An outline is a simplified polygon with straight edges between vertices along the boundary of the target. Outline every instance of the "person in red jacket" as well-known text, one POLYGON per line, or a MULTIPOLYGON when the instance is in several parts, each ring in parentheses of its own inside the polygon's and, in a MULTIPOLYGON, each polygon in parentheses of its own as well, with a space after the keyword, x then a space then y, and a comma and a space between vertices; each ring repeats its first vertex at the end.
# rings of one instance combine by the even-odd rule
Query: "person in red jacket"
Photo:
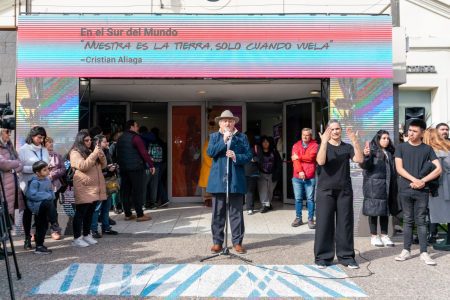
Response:
POLYGON ((302 220, 303 197, 306 196, 306 200, 308 212, 308 225, 310 229, 315 229, 314 217, 315 205, 314 198, 315 184, 316 158, 318 151, 318 144, 312 137, 312 130, 309 128, 302 128, 301 140, 296 143, 292 148, 293 174, 292 181, 295 199, 296 217, 292 224, 293 227, 297 227, 304 224, 302 220))

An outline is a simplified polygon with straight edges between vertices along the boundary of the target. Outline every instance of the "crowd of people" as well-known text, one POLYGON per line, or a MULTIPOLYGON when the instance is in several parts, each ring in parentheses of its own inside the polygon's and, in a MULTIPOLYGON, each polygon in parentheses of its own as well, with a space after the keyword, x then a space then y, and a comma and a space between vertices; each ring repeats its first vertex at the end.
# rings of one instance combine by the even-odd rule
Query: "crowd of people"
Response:
POLYGON ((77 133, 75 140, 68 153, 61 154, 54 151, 54 139, 48 136, 44 127, 36 126, 31 129, 23 145, 16 151, 10 138, 11 133, 9 129, 1 129, 0 146, 0 167, 8 214, 14 223, 15 213, 16 208, 22 213, 22 225, 25 236, 23 249, 32 250, 37 254, 49 254, 53 252, 43 244, 50 224, 50 234, 52 239, 59 240, 63 236, 58 221, 58 206, 65 202, 65 191, 69 188, 73 190, 74 199, 73 234, 73 247, 87 247, 98 243, 97 239, 105 235, 115 235, 119 233, 111 228, 116 222, 108 216, 113 207, 116 213, 125 212, 125 220, 148 221, 152 218, 143 212, 143 203, 148 210, 166 206, 168 201, 163 180, 167 152, 165 144, 159 137, 159 129, 153 128, 150 133, 145 127, 140 127, 132 119, 125 124, 125 131, 115 134, 110 145, 107 138, 99 127, 84 129, 77 133), (132 207, 137 215, 132 214, 132 207))
MULTIPOLYGON (((310 229, 315 229, 314 255, 317 266, 323 269, 332 264, 336 255, 340 263, 351 268, 358 268, 354 247, 354 213, 350 160, 359 165, 363 171, 363 197, 362 214, 368 217, 371 245, 378 247, 394 247, 388 233, 389 215, 403 220, 403 251, 394 259, 401 262, 410 258, 414 227, 416 225, 421 260, 428 265, 436 264, 427 251, 428 244, 436 241, 438 223, 450 223, 450 193, 449 189, 450 151, 449 126, 443 122, 428 130, 424 121, 412 118, 407 124, 403 141, 395 147, 387 131, 379 130, 372 139, 362 147, 357 133, 347 127, 348 144, 342 140, 342 127, 338 120, 331 120, 317 143, 310 128, 302 128, 300 140, 293 145, 291 156, 293 167, 292 185, 295 197, 295 219, 290 226, 296 227, 307 224, 310 229), (304 200, 307 208, 306 223, 302 215, 304 200)), ((126 221, 146 222, 152 217, 143 210, 166 206, 168 201, 164 180, 167 158, 166 146, 159 136, 159 130, 140 127, 135 120, 126 122, 123 133, 113 135, 111 146, 99 127, 80 131, 65 158, 54 151, 54 141, 41 126, 33 127, 18 152, 14 149, 8 129, 1 129, 0 146, 0 170, 9 214, 13 219, 15 208, 23 212, 24 248, 31 250, 35 241, 35 254, 48 254, 52 252, 43 243, 49 226, 52 239, 60 239, 62 235, 58 221, 57 206, 64 201, 64 192, 69 186, 74 191, 73 247, 86 247, 97 244, 102 235, 118 235, 112 228, 115 223, 108 215, 113 207, 117 214, 123 210, 126 221)), ((201 172, 206 180, 200 176, 204 192, 213 206, 211 228, 213 240, 212 253, 223 252, 224 232, 227 213, 230 220, 233 248, 238 253, 244 253, 244 203, 249 216, 255 213, 255 198, 259 197, 261 214, 271 210, 274 189, 281 177, 282 161, 271 137, 263 136, 257 141, 238 131, 235 126, 240 120, 229 111, 225 111, 215 120, 220 129, 211 134, 203 151, 209 167, 201 172)))
MULTIPOLYGON (((388 234, 389 215, 403 219, 403 250, 394 260, 403 261, 411 258, 411 245, 413 241, 413 229, 416 225, 420 247, 420 259, 428 265, 437 265, 427 252, 428 242, 436 240, 437 223, 448 223, 450 219, 450 197, 447 170, 450 166, 450 142, 448 138, 449 126, 442 122, 435 127, 427 129, 424 120, 411 119, 406 126, 404 142, 395 147, 387 131, 381 129, 362 149, 358 136, 350 127, 345 130, 351 143, 342 141, 342 127, 338 120, 331 120, 326 129, 320 136, 320 146, 312 137, 312 131, 309 127, 302 130, 301 140, 294 144, 291 155, 293 166, 292 184, 295 197, 295 218, 291 225, 297 227, 304 224, 302 216, 303 200, 306 200, 308 227, 315 230, 314 256, 316 265, 321 269, 331 265, 336 255, 339 263, 353 269, 360 268, 355 258, 354 241, 354 214, 352 181, 350 174, 350 160, 358 164, 363 170, 363 214, 368 217, 372 245, 378 247, 395 247, 388 234), (427 239, 427 224, 428 215, 431 222, 427 239)), ((263 137, 260 143, 250 143, 244 134, 238 132, 234 125, 240 120, 229 111, 224 111, 216 120, 220 130, 210 135, 207 153, 212 159, 210 178, 206 190, 212 197, 212 223, 213 245, 210 252, 215 253, 223 252, 224 230, 226 211, 226 192, 229 192, 229 216, 234 250, 238 253, 245 253, 246 249, 242 246, 244 234, 243 202, 249 214, 254 214, 254 191, 258 191, 263 213, 268 211, 276 182, 280 159, 269 138, 263 137)))

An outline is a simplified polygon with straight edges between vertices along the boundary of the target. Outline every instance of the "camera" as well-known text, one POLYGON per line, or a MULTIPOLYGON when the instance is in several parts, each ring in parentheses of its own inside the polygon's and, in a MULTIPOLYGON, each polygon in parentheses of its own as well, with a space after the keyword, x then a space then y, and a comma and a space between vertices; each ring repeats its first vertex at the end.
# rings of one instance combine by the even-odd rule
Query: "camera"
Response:
POLYGON ((11 108, 11 104, 9 100, 9 93, 7 93, 6 96, 6 103, 0 103, 0 127, 5 129, 14 130, 16 126, 15 117, 11 116, 15 113, 14 112, 11 108), (8 116, 10 117, 5 117, 8 116))

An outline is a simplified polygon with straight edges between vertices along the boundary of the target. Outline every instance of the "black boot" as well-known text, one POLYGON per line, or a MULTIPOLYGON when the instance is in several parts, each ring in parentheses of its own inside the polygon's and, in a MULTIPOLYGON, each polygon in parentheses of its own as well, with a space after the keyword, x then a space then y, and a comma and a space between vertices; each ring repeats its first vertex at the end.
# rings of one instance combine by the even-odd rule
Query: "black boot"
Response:
POLYGON ((30 237, 26 237, 24 243, 24 249, 27 250, 32 250, 33 248, 32 249, 31 237, 29 236, 30 237))

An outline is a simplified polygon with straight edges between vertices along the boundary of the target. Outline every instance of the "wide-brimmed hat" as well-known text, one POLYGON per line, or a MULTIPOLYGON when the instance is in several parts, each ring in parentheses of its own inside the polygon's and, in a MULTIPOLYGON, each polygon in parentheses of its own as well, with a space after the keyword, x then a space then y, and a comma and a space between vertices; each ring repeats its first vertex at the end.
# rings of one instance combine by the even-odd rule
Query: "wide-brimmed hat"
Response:
POLYGON ((221 115, 215 118, 215 122, 218 123, 219 123, 220 120, 225 119, 234 119, 237 124, 240 120, 239 117, 235 117, 231 111, 230 110, 226 110, 222 112, 221 115))

